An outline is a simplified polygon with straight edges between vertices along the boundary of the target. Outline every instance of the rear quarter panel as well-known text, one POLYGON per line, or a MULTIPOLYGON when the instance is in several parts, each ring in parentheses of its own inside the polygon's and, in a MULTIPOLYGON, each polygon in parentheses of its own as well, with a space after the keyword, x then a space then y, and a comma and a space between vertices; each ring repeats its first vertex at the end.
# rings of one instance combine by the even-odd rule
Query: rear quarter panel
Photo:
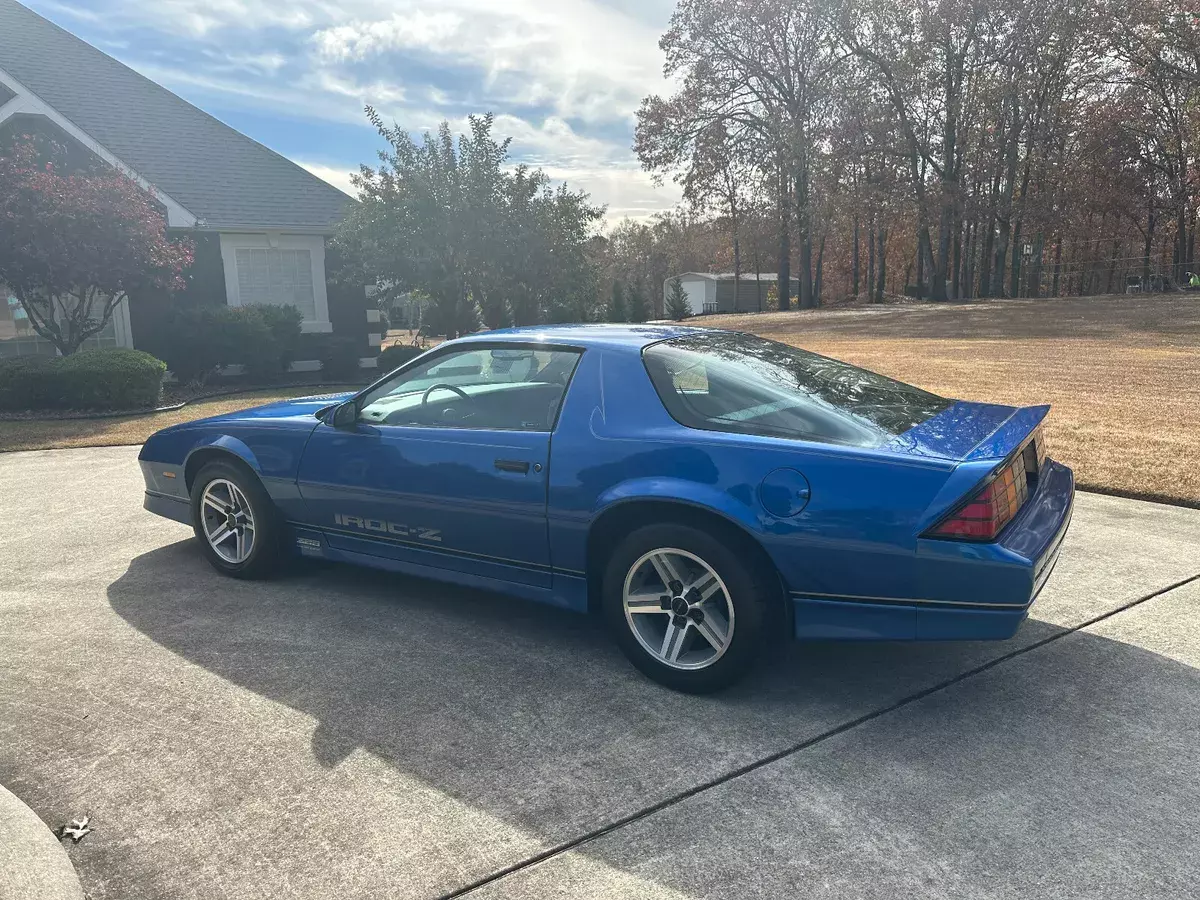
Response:
POLYGON ((638 354, 594 349, 585 354, 569 393, 552 444, 549 491, 551 553, 555 568, 585 572, 587 533, 593 522, 611 505, 638 499, 668 499, 715 511, 755 536, 773 559, 790 591, 908 598, 917 587, 916 539, 924 514, 953 469, 950 462, 921 458, 905 459, 881 452, 688 429, 672 420, 656 394, 638 354), (771 515, 758 499, 762 478, 779 467, 801 471, 811 487, 811 499, 799 515, 786 519, 771 515))

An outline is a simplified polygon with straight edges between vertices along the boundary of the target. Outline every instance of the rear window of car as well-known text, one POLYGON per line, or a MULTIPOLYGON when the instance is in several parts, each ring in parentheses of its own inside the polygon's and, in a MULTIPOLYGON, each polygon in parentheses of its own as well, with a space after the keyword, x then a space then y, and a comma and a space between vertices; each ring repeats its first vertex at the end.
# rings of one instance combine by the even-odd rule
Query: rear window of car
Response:
POLYGON ((648 346, 643 352, 644 364, 659 395, 671 416, 683 425, 694 428, 876 448, 952 406, 953 401, 872 372, 798 348, 749 335, 717 331, 674 338, 648 346))

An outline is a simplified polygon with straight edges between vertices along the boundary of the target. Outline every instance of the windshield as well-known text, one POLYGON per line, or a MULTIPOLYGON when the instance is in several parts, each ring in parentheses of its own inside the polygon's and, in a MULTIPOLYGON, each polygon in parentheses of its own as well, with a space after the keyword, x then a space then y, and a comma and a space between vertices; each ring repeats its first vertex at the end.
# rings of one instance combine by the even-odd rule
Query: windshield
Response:
POLYGON ((695 428, 869 447, 877 447, 950 407, 953 401, 845 363, 787 345, 744 334, 716 332, 669 339, 646 348, 642 356, 655 387, 668 411, 679 423, 695 428))

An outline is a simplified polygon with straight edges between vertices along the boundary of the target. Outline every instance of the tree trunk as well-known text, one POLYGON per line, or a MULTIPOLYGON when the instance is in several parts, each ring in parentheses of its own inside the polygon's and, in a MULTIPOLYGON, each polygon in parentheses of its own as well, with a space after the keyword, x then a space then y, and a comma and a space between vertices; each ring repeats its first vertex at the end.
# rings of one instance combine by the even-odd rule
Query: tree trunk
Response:
POLYGON ((938 241, 935 255, 930 243, 930 269, 932 273, 931 300, 942 302, 947 300, 947 285, 950 275, 949 269, 951 256, 952 232, 955 213, 954 206, 957 187, 952 179, 944 179, 943 184, 942 204, 939 218, 938 241))
POLYGON ((1173 271, 1174 284, 1179 285, 1184 282, 1184 269, 1186 265, 1187 253, 1187 218, 1186 200, 1180 202, 1177 218, 1177 237, 1176 264, 1173 271))
POLYGON ((1006 148, 1004 182, 1004 188, 1000 196, 999 210, 998 214, 1000 225, 995 253, 992 277, 992 295, 999 297, 1004 296, 1004 283, 1010 238, 1012 230, 1013 202, 1016 186, 1017 171, 1019 162, 1019 139, 1022 128, 1019 100, 1015 92, 1010 97, 1010 111, 1012 118, 1006 138, 1006 148))
POLYGON ((810 196, 807 159, 801 161, 801 173, 796 177, 795 185, 797 212, 798 238, 800 242, 800 258, 798 262, 799 270, 799 305, 801 309, 809 309, 815 306, 813 289, 812 256, 811 212, 809 208, 810 196))
POLYGON ((975 274, 978 232, 979 225, 978 220, 973 220, 968 223, 967 239, 964 262, 964 270, 962 283, 964 298, 969 299, 975 298, 975 274))
POLYGON ((1188 242, 1186 262, 1186 266, 1189 271, 1194 271, 1196 234, 1197 210, 1194 206, 1190 212, 1190 224, 1188 232, 1188 242))
POLYGON ((826 235, 822 234, 820 242, 816 266, 816 270, 813 289, 813 307, 819 307, 822 305, 822 294, 823 260, 826 243, 826 235))
POLYGON ((875 288, 876 270, 876 247, 875 243, 876 225, 874 212, 872 212, 870 219, 868 231, 868 241, 867 245, 868 253, 868 291, 870 295, 870 302, 875 302, 874 292, 875 288))
POLYGON ((919 302, 923 300, 924 290, 925 254, 925 245, 928 233, 926 229, 920 229, 918 236, 918 241, 916 265, 916 279, 915 283, 916 293, 916 300, 919 302))
POLYGON ((1023 255, 1022 238, 1023 223, 1018 219, 1012 238, 1012 254, 1010 280, 1009 295, 1015 298, 1020 296, 1020 278, 1023 255))
POLYGON ((963 246, 962 233, 963 223, 956 218, 953 230, 953 249, 951 297, 957 301, 961 296, 961 271, 963 246))
POLYGON ((1152 205, 1148 213, 1148 225, 1145 235, 1143 259, 1142 286, 1143 290, 1147 290, 1150 278, 1151 258, 1152 250, 1156 227, 1156 216, 1152 205))
POLYGON ((781 173, 779 213, 779 253, 777 278, 778 310, 787 312, 790 308, 790 257, 791 253, 790 238, 790 203, 788 197, 788 181, 786 173, 781 173))
POLYGON ((980 254, 980 266, 978 296, 986 298, 992 296, 992 279, 991 275, 996 231, 996 210, 998 202, 1000 186, 1000 179, 998 175, 993 181, 989 207, 984 220, 986 227, 982 248, 980 254))
POLYGON ((740 242, 735 230, 733 241, 734 261, 734 312, 741 312, 740 305, 741 300, 740 295, 741 264, 740 242))
POLYGON ((756 237, 754 244, 754 259, 756 286, 756 312, 763 312, 762 297, 762 288, 760 259, 758 241, 756 237))
POLYGON ((860 290, 860 222, 859 215, 856 213, 853 218, 852 270, 852 285, 851 294, 856 299, 860 290))
POLYGON ((1056 298, 1059 296, 1060 278, 1062 263, 1062 245, 1063 243, 1061 233, 1056 241, 1052 296, 1056 298))
POLYGON ((1112 294, 1114 291, 1114 284, 1116 267, 1120 248, 1120 241, 1119 237, 1114 237, 1107 280, 1106 294, 1112 294))
POLYGON ((886 275, 886 240, 887 230, 885 226, 880 226, 877 232, 877 247, 876 251, 877 265, 877 278, 876 303, 882 303, 884 298, 886 275))
POLYGON ((1035 236, 1033 252, 1031 260, 1032 264, 1027 274, 1026 285, 1026 297, 1038 298, 1041 296, 1041 284, 1044 259, 1045 239, 1044 232, 1039 230, 1035 236))

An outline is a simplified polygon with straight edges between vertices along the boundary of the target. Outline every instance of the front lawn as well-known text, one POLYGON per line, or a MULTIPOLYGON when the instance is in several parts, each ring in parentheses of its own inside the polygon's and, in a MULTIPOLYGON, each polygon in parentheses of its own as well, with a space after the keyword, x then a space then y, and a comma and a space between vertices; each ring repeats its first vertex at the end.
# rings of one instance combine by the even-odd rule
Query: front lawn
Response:
POLYGON ((29 450, 139 444, 156 431, 169 425, 261 405, 281 400, 347 390, 345 386, 327 388, 291 386, 195 401, 176 411, 105 419, 25 420, 0 420, 0 451, 29 450))
POLYGON ((1184 294, 987 302, 947 305, 923 304, 705 317, 694 322, 750 332, 844 360, 951 397, 1018 405, 1053 404, 1046 428, 1051 454, 1074 468, 1081 486, 1200 505, 1200 295, 1184 294))

